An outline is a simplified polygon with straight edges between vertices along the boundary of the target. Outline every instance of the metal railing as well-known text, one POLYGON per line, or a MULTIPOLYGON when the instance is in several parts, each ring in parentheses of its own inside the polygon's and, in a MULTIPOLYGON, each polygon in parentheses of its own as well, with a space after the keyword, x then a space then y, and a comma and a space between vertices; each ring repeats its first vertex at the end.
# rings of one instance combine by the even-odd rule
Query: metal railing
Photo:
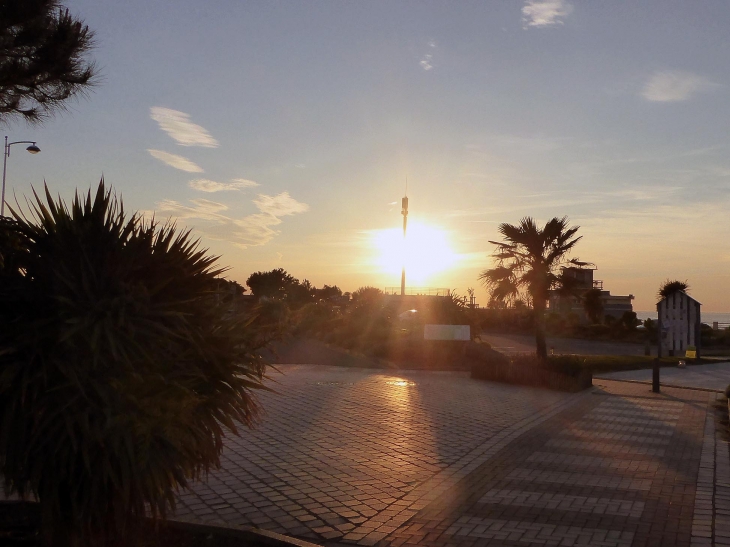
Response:
MULTIPOLYGON (((450 289, 446 288, 418 287, 406 287, 405 291, 405 295, 412 296, 450 296, 450 289)), ((401 295, 401 287, 386 287, 383 292, 388 295, 401 295)))

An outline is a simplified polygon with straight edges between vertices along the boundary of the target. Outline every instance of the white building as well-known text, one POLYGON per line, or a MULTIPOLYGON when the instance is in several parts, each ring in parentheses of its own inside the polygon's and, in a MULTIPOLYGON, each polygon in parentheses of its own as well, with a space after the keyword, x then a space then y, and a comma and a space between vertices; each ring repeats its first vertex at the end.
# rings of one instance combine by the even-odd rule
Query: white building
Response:
POLYGON ((700 336, 701 314, 700 310, 701 304, 683 291, 676 291, 657 303, 659 331, 659 357, 666 355, 672 356, 676 355, 680 356, 684 354, 689 346, 695 346, 698 358, 700 355, 700 336))
POLYGON ((594 280, 594 271, 598 269, 594 265, 585 267, 571 267, 563 268, 563 275, 575 279, 574 294, 564 294, 556 290, 550 290, 549 295, 548 307, 551 312, 562 313, 574 313, 586 323, 590 320, 585 311, 583 300, 586 292, 592 289, 600 290, 600 297, 603 308, 603 315, 611 316, 615 319, 620 319, 624 313, 633 311, 632 302, 634 295, 612 295, 609 291, 604 289, 602 280, 594 280))

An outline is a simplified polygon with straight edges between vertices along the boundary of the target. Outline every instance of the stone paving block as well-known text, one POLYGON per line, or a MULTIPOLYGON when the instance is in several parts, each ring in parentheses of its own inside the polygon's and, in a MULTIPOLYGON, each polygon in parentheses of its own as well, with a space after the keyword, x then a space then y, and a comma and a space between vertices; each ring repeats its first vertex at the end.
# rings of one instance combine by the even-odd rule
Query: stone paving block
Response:
POLYGON ((226 439, 221 469, 210 474, 209 483, 194 485, 193 491, 180 496, 182 515, 200 522, 228 520, 324 541, 388 546, 463 547, 513 540, 525 545, 649 545, 657 543, 704 546, 707 524, 717 540, 724 541, 726 526, 721 510, 730 515, 730 465, 722 472, 714 465, 727 454, 727 443, 714 445, 714 430, 708 430, 707 393, 668 388, 656 396, 644 385, 598 380, 593 391, 575 395, 474 381, 459 373, 439 374, 342 369, 330 367, 285 366, 287 373, 276 387, 281 395, 261 394, 267 413, 259 429, 226 439))

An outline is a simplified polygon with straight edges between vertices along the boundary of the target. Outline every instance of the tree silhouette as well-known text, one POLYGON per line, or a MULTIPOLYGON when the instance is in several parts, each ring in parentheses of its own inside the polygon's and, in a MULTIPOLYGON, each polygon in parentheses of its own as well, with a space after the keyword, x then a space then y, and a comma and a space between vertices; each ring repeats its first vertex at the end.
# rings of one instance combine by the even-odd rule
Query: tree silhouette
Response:
POLYGON ((0 122, 6 122, 19 116, 31 123, 40 121, 59 108, 63 108, 66 101, 88 89, 94 82, 97 71, 93 63, 85 58, 93 44, 93 32, 80 20, 74 17, 55 0, 2 0, 0 4, 0 122))
POLYGON ((250 275, 245 284, 250 288, 253 295, 258 298, 262 297, 277 300, 283 300, 290 298, 293 288, 299 286, 299 281, 288 273, 282 268, 278 268, 267 272, 256 272, 250 275))
POLYGON ((588 264, 575 258, 568 259, 567 256, 583 236, 574 237, 579 227, 568 227, 568 217, 550 219, 543 228, 539 228, 532 217, 524 217, 517 226, 505 223, 499 225, 498 230, 505 240, 501 242, 489 241, 497 247, 492 256, 497 266, 483 271, 479 278, 495 301, 505 301, 513 303, 526 297, 532 303, 535 325, 537 356, 542 359, 547 359, 547 351, 545 338, 545 309, 550 290, 562 286, 565 278, 560 270, 566 266, 582 267, 588 264))
POLYGON ((670 296, 676 292, 687 292, 690 288, 687 281, 671 280, 668 279, 664 282, 663 282, 657 294, 660 299, 670 296))
POLYGON ((595 324, 600 323, 603 316, 604 306, 601 297, 601 289, 591 289, 586 291, 582 298, 583 300, 583 308, 591 322, 595 324))

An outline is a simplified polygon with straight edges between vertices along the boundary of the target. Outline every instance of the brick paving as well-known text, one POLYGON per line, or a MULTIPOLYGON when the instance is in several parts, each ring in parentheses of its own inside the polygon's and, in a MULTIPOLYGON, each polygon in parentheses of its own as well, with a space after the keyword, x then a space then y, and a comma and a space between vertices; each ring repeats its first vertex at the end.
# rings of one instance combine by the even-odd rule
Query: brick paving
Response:
POLYGON ((180 497, 176 519, 231 525, 252 525, 329 545, 427 546, 546 545, 587 546, 730 545, 730 457, 722 414, 713 407, 719 395, 702 391, 668 388, 655 395, 644 385, 595 379, 593 389, 576 395, 471 380, 463 373, 397 372, 297 365, 281 367, 285 374, 277 378, 276 394, 264 394, 261 399, 267 413, 257 430, 227 440, 221 469, 180 497))
POLYGON ((386 372, 366 369, 296 365, 284 365, 281 375, 273 374, 275 393, 262 393, 260 397, 265 414, 257 430, 243 432, 242 438, 228 437, 221 460, 222 468, 180 496, 175 518, 197 522, 253 526, 308 539, 321 540, 371 536, 395 529, 486 459, 505 442, 527 430, 580 396, 472 381, 465 373, 386 372))

